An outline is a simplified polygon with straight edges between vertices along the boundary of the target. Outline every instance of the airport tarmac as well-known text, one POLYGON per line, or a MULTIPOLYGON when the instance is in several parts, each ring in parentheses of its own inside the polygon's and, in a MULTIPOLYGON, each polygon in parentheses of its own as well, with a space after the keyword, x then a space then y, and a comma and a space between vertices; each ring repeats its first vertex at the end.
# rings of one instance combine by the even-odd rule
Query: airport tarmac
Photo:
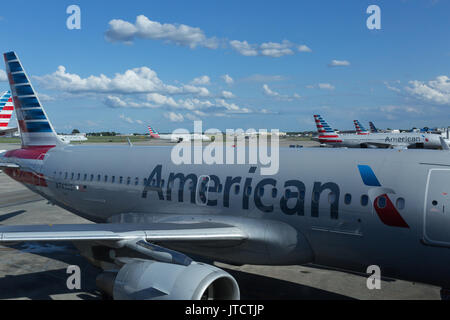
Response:
MULTIPOLYGON (((380 290, 369 290, 366 285, 367 278, 363 275, 351 274, 332 270, 302 266, 256 266, 246 265, 239 267, 216 263, 218 267, 222 268, 234 276, 240 285, 242 299, 391 299, 440 299, 439 287, 396 280, 382 280, 380 290)), ((95 287, 95 277, 101 271, 88 263, 77 251, 71 243, 23 243, 0 247, 0 299, 101 299, 95 287), (81 290, 68 290, 66 283, 69 276, 66 272, 68 265, 78 265, 81 271, 81 290)), ((0 173, 0 225, 91 223, 62 209, 49 204, 42 198, 8 177, 4 173, 0 173)), ((314 146, 315 142, 286 141, 286 146, 295 145, 314 146)), ((8 150, 18 148, 17 144, 0 144, 0 150, 8 150)))

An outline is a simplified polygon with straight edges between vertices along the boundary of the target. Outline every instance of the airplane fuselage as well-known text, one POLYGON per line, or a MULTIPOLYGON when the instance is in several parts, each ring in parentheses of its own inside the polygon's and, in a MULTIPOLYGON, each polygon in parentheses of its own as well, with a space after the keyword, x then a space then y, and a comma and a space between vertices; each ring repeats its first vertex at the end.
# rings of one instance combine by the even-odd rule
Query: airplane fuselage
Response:
POLYGON ((371 133, 369 134, 339 134, 339 138, 325 139, 319 139, 321 142, 338 147, 359 148, 364 147, 368 148, 385 147, 412 147, 430 149, 437 149, 441 147, 441 143, 438 135, 434 134, 410 133, 371 133))
POLYGON ((365 272, 368 265, 380 265, 382 275, 450 287, 449 265, 450 259, 450 158, 449 152, 405 150, 378 150, 308 149, 296 150, 280 148, 280 170, 276 175, 262 176, 257 165, 174 165, 170 160, 172 147, 68 146, 30 148, 5 152, 0 161, 19 163, 21 168, 8 168, 4 170, 9 176, 58 205, 76 214, 96 222, 112 222, 199 221, 230 222, 238 225, 248 232, 258 234, 251 245, 237 242, 234 247, 200 246, 193 244, 177 244, 178 248, 221 261, 246 264, 300 264, 309 263, 365 272))

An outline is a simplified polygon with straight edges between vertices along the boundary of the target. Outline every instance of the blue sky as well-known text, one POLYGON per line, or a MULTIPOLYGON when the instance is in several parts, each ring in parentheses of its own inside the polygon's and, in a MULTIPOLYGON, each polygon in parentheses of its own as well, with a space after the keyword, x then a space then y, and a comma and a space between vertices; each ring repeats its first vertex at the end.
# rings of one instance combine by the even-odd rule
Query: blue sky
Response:
MULTIPOLYGON (((34 2, 17 0, 4 3, 0 15, 1 50, 17 52, 43 102, 52 123, 59 132, 70 132, 74 127, 86 132, 109 130, 126 133, 145 132, 147 123, 163 133, 181 128, 193 129, 193 120, 203 120, 203 128, 256 128, 275 128, 285 131, 315 130, 312 114, 321 114, 334 128, 351 129, 353 119, 359 119, 364 125, 373 120, 378 127, 402 128, 450 125, 450 44, 448 35, 450 30, 450 2, 433 0, 413 1, 205 1, 45 1, 34 2), (66 8, 74 3, 81 8, 81 30, 68 30, 66 8), (368 30, 366 8, 373 3, 381 8, 381 30, 368 30)), ((0 90, 9 88, 0 70, 0 90)))

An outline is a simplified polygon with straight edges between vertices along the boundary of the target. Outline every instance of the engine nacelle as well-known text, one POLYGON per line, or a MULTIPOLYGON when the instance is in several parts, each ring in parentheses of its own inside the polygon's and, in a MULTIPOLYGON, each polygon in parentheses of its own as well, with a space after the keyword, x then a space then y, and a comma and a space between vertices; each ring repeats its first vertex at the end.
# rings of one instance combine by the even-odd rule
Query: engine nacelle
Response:
POLYGON ((117 300, 237 300, 241 297, 238 285, 235 279, 228 273, 216 267, 206 264, 194 262, 187 266, 165 263, 149 260, 134 259, 134 260, 124 265, 117 274, 107 272, 100 274, 97 280, 97 286, 103 291, 112 297, 117 300))

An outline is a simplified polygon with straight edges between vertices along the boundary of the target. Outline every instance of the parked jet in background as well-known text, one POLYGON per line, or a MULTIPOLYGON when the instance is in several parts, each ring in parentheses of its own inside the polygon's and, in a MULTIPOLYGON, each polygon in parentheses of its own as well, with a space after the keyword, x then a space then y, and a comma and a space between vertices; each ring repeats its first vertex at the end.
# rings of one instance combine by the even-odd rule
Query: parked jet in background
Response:
POLYGON ((18 131, 18 127, 9 127, 9 123, 12 117, 13 111, 14 111, 14 107, 11 96, 10 91, 5 91, 0 98, 0 136, 11 135, 11 136, 18 131))
MULTIPOLYGON (((22 148, 0 153, 0 166, 7 175, 59 206, 98 224, 56 225, 0 226, 0 243, 31 241, 71 241, 89 261, 104 270, 96 280, 100 289, 117 299, 236 299, 240 297, 238 284, 230 274, 214 266, 194 261, 185 254, 194 254, 214 260, 237 264, 288 265, 310 263, 365 273, 369 265, 379 265, 382 276, 428 283, 450 289, 450 211, 450 153, 446 151, 408 150, 356 150, 305 148, 297 150, 281 147, 279 170, 275 175, 263 176, 258 167, 250 164, 174 164, 171 160, 172 147, 64 145, 60 142, 16 54, 11 52, 5 54, 6 68, 21 128, 22 148), (24 117, 31 107, 34 111, 29 117, 24 117)), ((237 148, 228 148, 226 152, 235 152, 237 148)), ((328 127, 324 122, 319 128, 328 127)))
POLYGON ((193 133, 195 134, 178 134, 174 133, 170 134, 160 134, 150 126, 148 126, 149 133, 151 138, 166 140, 171 141, 169 142, 179 143, 183 141, 192 141, 196 140, 207 141, 211 141, 211 138, 205 135, 201 134, 193 133))
POLYGON ((314 115, 315 122, 319 133, 317 140, 321 143, 336 147, 363 148, 416 148, 437 149, 441 149, 442 145, 440 140, 440 136, 435 134, 419 133, 383 133, 359 134, 339 134, 327 124, 327 122, 319 115, 314 115))
POLYGON ((369 134, 369 131, 365 129, 361 123, 357 120, 354 120, 355 130, 356 128, 356 133, 359 135, 365 135, 369 134))
POLYGON ((369 122, 370 130, 371 133, 377 133, 379 132, 377 128, 375 126, 373 122, 369 122))

